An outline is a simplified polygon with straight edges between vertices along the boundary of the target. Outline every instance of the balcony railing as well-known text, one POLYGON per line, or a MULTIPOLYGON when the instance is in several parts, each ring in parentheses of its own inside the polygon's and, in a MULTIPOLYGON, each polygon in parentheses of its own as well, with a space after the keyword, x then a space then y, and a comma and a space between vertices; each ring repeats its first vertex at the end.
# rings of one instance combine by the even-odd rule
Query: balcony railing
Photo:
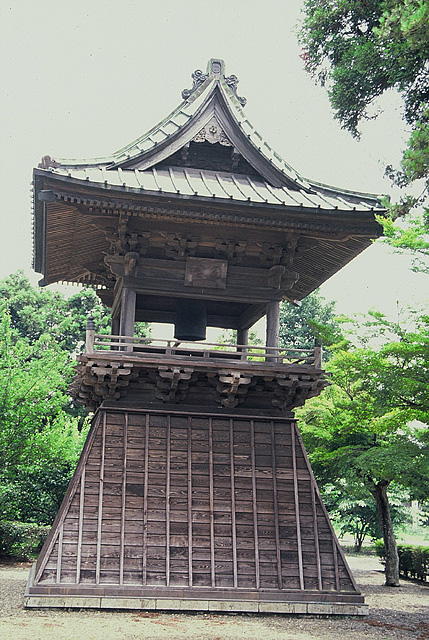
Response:
POLYGON ((279 365, 310 365, 319 370, 322 366, 322 360, 321 347, 317 346, 312 349, 285 349, 271 346, 242 344, 232 345, 227 343, 187 342, 181 342, 174 339, 158 339, 150 337, 143 337, 96 334, 94 329, 88 328, 86 334, 85 355, 106 353, 110 351, 116 354, 120 352, 138 357, 161 356, 185 359, 202 359, 208 361, 218 360, 267 362, 279 365))

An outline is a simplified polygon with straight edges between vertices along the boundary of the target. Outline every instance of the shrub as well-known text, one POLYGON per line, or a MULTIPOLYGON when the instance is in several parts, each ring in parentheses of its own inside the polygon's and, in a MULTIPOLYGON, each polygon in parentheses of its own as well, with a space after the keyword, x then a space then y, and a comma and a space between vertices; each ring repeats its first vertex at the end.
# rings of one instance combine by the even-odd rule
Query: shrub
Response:
MULTIPOLYGON (((429 575, 429 547, 407 545, 405 544, 398 544, 399 570, 400 574, 406 577, 416 578, 426 582, 429 575)), ((385 562, 385 549, 383 540, 377 540, 375 543, 375 549, 377 554, 380 558, 381 562, 385 562)))
POLYGON ((0 555, 3 556, 26 560, 31 559, 32 555, 40 550, 51 528, 50 526, 40 525, 32 523, 25 523, 13 521, 0 520, 0 555))

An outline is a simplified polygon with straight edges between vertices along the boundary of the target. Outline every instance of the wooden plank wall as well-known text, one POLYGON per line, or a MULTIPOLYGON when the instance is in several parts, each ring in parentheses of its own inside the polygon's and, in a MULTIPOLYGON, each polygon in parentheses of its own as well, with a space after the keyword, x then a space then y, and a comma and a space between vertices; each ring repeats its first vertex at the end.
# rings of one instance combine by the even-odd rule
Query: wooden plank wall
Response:
POLYGON ((355 592, 355 585, 346 565, 319 495, 295 422, 290 420, 183 414, 179 413, 101 410, 93 426, 92 441, 73 481, 72 490, 56 522, 56 529, 39 561, 35 584, 45 585, 62 584, 101 585, 247 589, 355 592))

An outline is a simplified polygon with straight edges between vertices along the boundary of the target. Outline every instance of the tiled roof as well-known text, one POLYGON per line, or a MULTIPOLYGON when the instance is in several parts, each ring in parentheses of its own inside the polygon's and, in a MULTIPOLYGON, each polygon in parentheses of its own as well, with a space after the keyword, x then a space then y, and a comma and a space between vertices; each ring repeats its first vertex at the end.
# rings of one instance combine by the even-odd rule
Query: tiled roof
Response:
POLYGON ((267 204, 271 205, 313 208, 324 210, 365 211, 381 206, 375 196, 333 190, 322 185, 317 188, 293 190, 285 186, 281 187, 273 187, 266 181, 254 177, 224 172, 203 170, 191 168, 175 167, 152 168, 145 170, 108 169, 102 166, 81 168, 61 167, 52 170, 54 174, 97 185, 135 191, 139 193, 155 192, 187 197, 213 198, 252 204, 267 204))
POLYGON ((199 71, 193 73, 194 88, 183 92, 187 97, 171 114, 145 134, 108 157, 82 160, 60 159, 47 167, 54 173, 101 184, 127 188, 223 198, 254 203, 258 202, 327 208, 360 209, 382 208, 380 196, 344 190, 320 184, 302 177, 265 141, 248 120, 242 106, 244 100, 236 95, 236 85, 238 81, 235 76, 225 77, 223 61, 210 59, 206 75, 199 71), (167 164, 170 156, 189 142, 214 116, 219 121, 232 141, 232 146, 240 147, 239 151, 261 176, 262 180, 236 175, 232 173, 202 171, 190 168, 172 167, 167 170, 158 168, 159 163, 167 164))

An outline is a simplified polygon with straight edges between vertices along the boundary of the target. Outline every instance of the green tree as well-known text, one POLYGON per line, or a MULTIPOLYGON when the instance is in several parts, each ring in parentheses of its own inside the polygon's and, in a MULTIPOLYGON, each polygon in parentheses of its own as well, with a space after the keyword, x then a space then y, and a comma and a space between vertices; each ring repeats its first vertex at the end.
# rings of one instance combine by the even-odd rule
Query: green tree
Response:
POLYGON ((314 347, 315 339, 321 339, 323 334, 324 342, 333 342, 337 335, 337 328, 334 311, 335 307, 335 302, 326 302, 324 298, 320 295, 318 289, 304 298, 298 307, 288 302, 282 302, 280 309, 279 334, 279 345, 284 348, 311 349, 314 347), (328 339, 326 334, 330 334, 328 339))
MULTIPOLYGON (((346 478, 341 478, 334 484, 327 484, 322 487, 322 497, 331 519, 338 530, 340 535, 351 534, 354 540, 354 551, 360 553, 364 541, 368 536, 377 540, 382 534, 380 528, 376 505, 373 497, 363 483, 357 483, 355 479, 351 484, 346 478)), ((403 503, 408 500, 408 494, 402 489, 395 488, 392 493, 393 485, 389 491, 389 503, 393 525, 397 527, 405 523, 409 515, 403 503)))
POLYGON ((49 335, 56 343, 59 348, 68 352, 72 352, 85 341, 86 322, 89 315, 93 315, 98 332, 110 332, 110 312, 101 302, 94 290, 89 288, 81 290, 69 298, 65 298, 61 293, 42 288, 34 288, 21 270, 0 281, 0 299, 7 301, 10 314, 11 326, 14 333, 22 337, 32 345, 43 335, 49 335))
POLYGON ((42 334, 31 343, 13 330, 8 309, 4 303, 0 308, 0 508, 5 518, 46 523, 53 519, 60 495, 64 491, 83 443, 86 430, 79 429, 79 419, 70 416, 70 399, 67 392, 73 373, 73 361, 68 353, 58 348, 54 340, 47 334, 42 334))
POLYGON ((320 484, 345 482, 356 489, 361 485, 370 493, 376 504, 380 526, 387 551, 386 564, 386 586, 399 585, 398 558, 389 501, 388 489, 393 483, 410 491, 413 497, 423 499, 429 495, 429 438, 427 425, 429 414, 429 317, 413 318, 411 326, 407 329, 400 323, 389 322, 382 314, 372 314, 363 326, 362 336, 357 346, 344 338, 327 366, 333 382, 318 398, 310 399, 299 413, 304 440, 320 484))
POLYGON ((336 117, 353 136, 359 137, 359 124, 362 120, 375 118, 378 114, 376 110, 377 98, 390 89, 395 89, 402 97, 404 106, 403 117, 411 132, 410 139, 404 151, 399 171, 387 166, 386 172, 398 186, 405 187, 417 181, 423 181, 421 196, 407 195, 398 203, 390 207, 391 219, 381 220, 390 243, 395 247, 411 249, 421 257, 416 269, 429 270, 426 259, 429 254, 427 234, 429 230, 429 212, 427 206, 429 191, 429 0, 304 0, 304 17, 299 35, 303 48, 302 56, 307 71, 323 86, 327 87, 329 98, 336 117), (417 206, 426 204, 422 217, 418 214, 410 216, 405 230, 393 225, 392 220, 417 206))

